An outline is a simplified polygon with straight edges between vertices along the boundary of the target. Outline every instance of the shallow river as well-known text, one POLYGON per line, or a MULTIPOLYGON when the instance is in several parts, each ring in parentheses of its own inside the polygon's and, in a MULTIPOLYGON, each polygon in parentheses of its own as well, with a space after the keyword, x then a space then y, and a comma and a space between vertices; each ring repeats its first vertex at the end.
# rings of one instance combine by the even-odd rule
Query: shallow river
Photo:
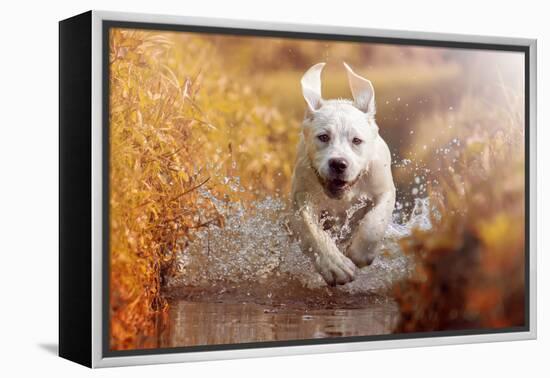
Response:
POLYGON ((396 304, 390 301, 382 303, 371 303, 361 308, 307 309, 303 306, 282 304, 270 306, 253 303, 230 303, 192 302, 185 300, 175 300, 170 304, 169 321, 161 339, 161 347, 169 347, 241 343, 263 341, 323 338, 346 336, 374 335, 391 333, 398 320, 399 312, 396 304))
POLYGON ((391 298, 391 288, 400 280, 407 276, 411 268, 410 260, 401 252, 397 241, 408 234, 413 227, 429 228, 428 200, 417 200, 410 220, 404 224, 392 223, 388 229, 380 254, 372 265, 357 271, 355 281, 336 288, 328 288, 309 260, 285 232, 284 219, 280 213, 283 205, 276 201, 271 200, 254 205, 259 211, 253 217, 234 216, 234 212, 240 214, 241 209, 226 209, 227 222, 224 228, 211 228, 198 232, 195 239, 181 255, 178 271, 170 280, 167 295, 170 304, 167 319, 163 324, 160 340, 161 347, 191 346, 340 337, 389 334, 398 326, 399 310, 397 305, 391 298))

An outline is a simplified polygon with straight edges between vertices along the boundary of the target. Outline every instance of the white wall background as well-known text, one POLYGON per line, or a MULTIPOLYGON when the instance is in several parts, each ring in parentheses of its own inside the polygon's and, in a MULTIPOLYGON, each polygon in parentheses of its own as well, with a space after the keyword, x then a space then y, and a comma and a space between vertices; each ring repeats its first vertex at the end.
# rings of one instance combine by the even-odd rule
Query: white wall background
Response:
POLYGON ((108 377, 130 374, 134 377, 184 376, 189 377, 249 377, 312 376, 316 377, 387 376, 461 377, 470 376, 541 376, 549 372, 548 273, 545 255, 548 243, 546 199, 541 194, 550 189, 546 169, 550 163, 549 132, 547 128, 550 80, 549 59, 550 23, 544 1, 482 1, 478 0, 430 1, 389 1, 296 1, 279 0, 248 2, 243 0, 219 1, 210 0, 178 1, 156 0, 36 1, 4 1, 2 9, 0 56, 0 241, 0 375, 5 377, 24 376, 94 376, 108 377), (531 341, 333 354, 125 368, 91 371, 54 356, 57 341, 58 155, 57 97, 58 85, 58 28, 57 21, 89 9, 97 9, 290 22, 339 25, 378 28, 539 38, 538 140, 539 164, 538 318, 539 340, 531 341))

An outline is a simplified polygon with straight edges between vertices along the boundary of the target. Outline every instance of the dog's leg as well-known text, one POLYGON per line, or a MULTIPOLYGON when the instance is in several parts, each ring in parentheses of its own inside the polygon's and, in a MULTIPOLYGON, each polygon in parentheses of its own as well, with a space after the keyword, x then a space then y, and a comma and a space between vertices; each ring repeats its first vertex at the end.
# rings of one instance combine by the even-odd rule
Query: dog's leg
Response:
POLYGON ((312 258, 316 268, 328 285, 343 284, 348 283, 354 279, 354 275, 355 267, 352 261, 339 251, 335 243, 325 231, 321 229, 311 206, 303 201, 298 201, 298 216, 296 220, 299 223, 296 229, 301 231, 299 235, 302 251, 312 258))
POLYGON ((353 236, 350 244, 345 254, 359 267, 370 265, 376 256, 378 244, 383 238, 391 218, 395 202, 395 189, 390 190, 379 195, 374 198, 374 206, 365 216, 359 224, 358 228, 353 236))

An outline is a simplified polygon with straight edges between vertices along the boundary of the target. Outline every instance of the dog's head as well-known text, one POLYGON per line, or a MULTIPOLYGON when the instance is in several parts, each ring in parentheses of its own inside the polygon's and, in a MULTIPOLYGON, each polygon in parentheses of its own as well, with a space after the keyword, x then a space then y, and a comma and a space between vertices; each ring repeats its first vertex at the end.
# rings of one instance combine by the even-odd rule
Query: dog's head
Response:
POLYGON ((312 168, 316 173, 327 195, 332 198, 340 198, 358 181, 360 177, 368 168, 373 155, 374 142, 378 134, 378 128, 375 122, 375 111, 374 90, 370 81, 358 75, 344 62, 350 87, 354 100, 323 100, 321 94, 321 73, 325 63, 320 63, 311 67, 303 76, 301 82, 303 95, 306 102, 307 108, 302 130, 307 152, 312 168))

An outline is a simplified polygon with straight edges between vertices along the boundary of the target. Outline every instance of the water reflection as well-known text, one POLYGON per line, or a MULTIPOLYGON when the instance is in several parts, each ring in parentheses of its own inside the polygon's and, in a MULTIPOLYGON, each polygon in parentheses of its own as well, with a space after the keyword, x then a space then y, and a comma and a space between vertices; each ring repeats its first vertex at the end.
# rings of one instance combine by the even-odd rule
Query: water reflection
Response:
POLYGON ((176 300, 170 305, 169 323, 161 339, 162 347, 167 347, 224 344, 282 340, 321 338, 345 336, 355 336, 374 335, 391 333, 397 323, 399 314, 397 305, 393 302, 369 304, 363 308, 339 309, 304 309, 299 306, 279 305, 275 307, 250 303, 230 303, 192 302, 184 300, 176 300))

